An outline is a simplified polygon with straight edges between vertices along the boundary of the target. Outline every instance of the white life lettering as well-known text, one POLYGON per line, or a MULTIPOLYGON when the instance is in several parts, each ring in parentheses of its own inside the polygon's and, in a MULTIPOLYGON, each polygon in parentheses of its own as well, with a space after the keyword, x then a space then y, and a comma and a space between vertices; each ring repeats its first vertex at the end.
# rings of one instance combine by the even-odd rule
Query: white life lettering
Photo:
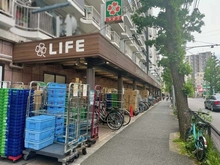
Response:
POLYGON ((69 53, 69 49, 72 49, 73 47, 73 41, 67 41, 65 44, 65 53, 69 53))
POLYGON ((80 40, 77 40, 76 43, 76 52, 84 52, 84 39, 80 40))
POLYGON ((49 43, 49 55, 54 55, 58 54, 69 53, 71 49, 73 49, 75 45, 75 51, 78 52, 83 52, 85 51, 84 46, 85 48, 85 43, 84 45, 85 40, 83 39, 79 40, 76 40, 74 45, 74 41, 66 41, 65 43, 61 42, 58 43, 58 49, 57 46, 54 46, 53 43, 49 43), (63 48, 64 47, 66 48, 63 48))
POLYGON ((62 46, 63 48, 63 43, 61 42, 59 42, 59 54, 62 54, 63 50, 63 49, 62 46))
POLYGON ((57 51, 53 51, 53 44, 51 42, 49 45, 49 53, 50 55, 54 55, 57 54, 57 51))

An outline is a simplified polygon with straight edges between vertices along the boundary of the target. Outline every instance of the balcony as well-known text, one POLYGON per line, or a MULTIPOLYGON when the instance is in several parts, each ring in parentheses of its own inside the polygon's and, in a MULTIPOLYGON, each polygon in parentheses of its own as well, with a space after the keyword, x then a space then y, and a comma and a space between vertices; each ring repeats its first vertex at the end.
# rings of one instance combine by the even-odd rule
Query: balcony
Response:
POLYGON ((54 29, 55 25, 55 24, 53 21, 53 16, 46 12, 36 13, 38 14, 32 14, 32 11, 36 9, 38 9, 38 7, 31 7, 20 4, 17 1, 16 3, 15 1, 14 6, 13 16, 15 20, 15 26, 11 28, 10 27, 10 31, 18 35, 31 39, 31 40, 46 39, 52 38, 56 36, 54 29))
POLYGON ((147 61, 146 56, 147 55, 142 54, 142 57, 140 59, 141 62, 146 62, 147 61))
POLYGON ((92 6, 86 6, 85 4, 85 17, 80 18, 81 23, 80 23, 82 30, 86 32, 87 33, 91 33, 96 32, 100 30, 101 22, 101 17, 99 12, 92 6))
POLYGON ((144 46, 145 46, 145 41, 143 41, 143 40, 139 35, 137 38, 139 43, 141 47, 144 46))
POLYGON ((101 10, 101 4, 105 4, 106 0, 85 0, 85 2, 88 2, 86 3, 92 6, 94 6, 94 7, 100 14, 101 10))
POLYGON ((5 0, 1 0, 0 3, 0 24, 6 29, 8 29, 15 26, 15 21, 13 17, 13 11, 14 1, 12 0, 11 1, 5 0))
POLYGON ((126 25, 124 25, 124 30, 121 34, 123 39, 124 39, 128 38, 132 40, 132 34, 128 26, 126 25))
POLYGON ((68 14, 74 15, 74 16, 77 20, 81 18, 83 15, 84 17, 84 0, 43 0, 46 4, 45 6, 57 4, 64 3, 68 1, 70 4, 69 6, 65 7, 63 7, 55 10, 61 15, 68 14))
POLYGON ((129 56, 127 57, 132 58, 132 55, 133 53, 129 46, 126 44, 125 45, 125 52, 124 52, 126 56, 129 56))
POLYGON ((115 31, 111 31, 111 43, 118 47, 119 49, 120 45, 120 37, 115 31))
POLYGON ((133 25, 133 21, 132 23, 130 11, 128 8, 124 8, 126 9, 123 9, 124 19, 125 24, 128 25, 129 28, 133 28, 134 26, 133 25))
POLYGON ((124 25, 125 27, 124 22, 121 23, 115 23, 111 24, 112 29, 115 31, 117 31, 117 33, 122 34, 120 33, 124 32, 125 28, 124 25))
POLYGON ((131 51, 137 52, 141 51, 140 47, 133 41, 132 42, 130 45, 131 49, 133 50, 131 51))

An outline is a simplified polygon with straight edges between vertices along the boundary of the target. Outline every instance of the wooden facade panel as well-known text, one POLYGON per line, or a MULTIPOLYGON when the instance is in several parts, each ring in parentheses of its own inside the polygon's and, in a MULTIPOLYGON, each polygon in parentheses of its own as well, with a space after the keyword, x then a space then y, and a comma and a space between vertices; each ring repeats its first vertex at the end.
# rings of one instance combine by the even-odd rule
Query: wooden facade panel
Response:
POLYGON ((97 34, 91 34, 87 35, 81 35, 77 36, 65 37, 53 39, 39 41, 20 43, 15 44, 14 48, 13 57, 13 62, 16 63, 22 63, 33 62, 37 63, 42 62, 47 63, 45 62, 63 61, 67 61, 65 60, 81 57, 86 57, 97 56, 99 52, 97 51, 99 50, 98 39, 99 35, 97 34))
POLYGON ((0 54, 3 54, 12 56, 13 48, 13 44, 6 41, 0 40, 0 54))

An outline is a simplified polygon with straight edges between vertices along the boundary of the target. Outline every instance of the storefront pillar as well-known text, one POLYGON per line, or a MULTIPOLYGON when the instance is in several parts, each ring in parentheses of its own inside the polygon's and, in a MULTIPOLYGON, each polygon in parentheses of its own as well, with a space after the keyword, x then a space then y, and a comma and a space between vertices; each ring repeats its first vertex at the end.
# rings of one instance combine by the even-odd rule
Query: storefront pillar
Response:
POLYGON ((120 75, 118 75, 118 98, 119 104, 117 105, 121 108, 122 108, 123 94, 123 83, 122 76, 120 75))
POLYGON ((95 70, 92 65, 91 65, 89 61, 88 60, 87 71, 86 72, 87 84, 89 84, 90 88, 90 90, 94 90, 95 84, 95 70))
POLYGON ((133 90, 136 90, 137 88, 136 82, 137 81, 133 80, 133 90))

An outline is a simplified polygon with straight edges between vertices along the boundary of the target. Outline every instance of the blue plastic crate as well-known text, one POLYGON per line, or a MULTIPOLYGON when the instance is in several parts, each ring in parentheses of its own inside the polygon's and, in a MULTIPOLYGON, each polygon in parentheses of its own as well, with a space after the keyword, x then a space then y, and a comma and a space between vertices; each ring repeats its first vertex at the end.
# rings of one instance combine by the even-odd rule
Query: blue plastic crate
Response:
POLYGON ((62 126, 57 126, 59 127, 55 127, 55 135, 60 135, 64 133, 64 127, 62 126))
POLYGON ((41 141, 45 139, 49 139, 47 138, 54 136, 54 131, 55 131, 54 127, 47 129, 43 131, 32 131, 26 130, 25 133, 25 139, 26 141, 30 141, 34 140, 37 141, 41 141))
POLYGON ((54 106, 64 107, 66 103, 65 100, 48 100, 47 104, 49 105, 47 106, 53 106, 56 105, 54 106))
POLYGON ((7 146, 8 148, 16 150, 16 149, 20 148, 24 148, 24 138, 23 141, 19 143, 11 143, 9 142, 7 146))
POLYGON ((29 141, 25 140, 25 148, 31 148, 29 149, 39 150, 48 146, 52 144, 53 144, 54 140, 54 137, 49 137, 51 138, 46 139, 43 141, 39 142, 33 141, 29 141))
POLYGON ((22 112, 26 112, 26 106, 22 106, 22 105, 19 106, 15 105, 17 106, 10 105, 9 108, 9 113, 13 115, 13 114, 17 114, 22 112))
POLYGON ((18 149, 20 150, 17 150, 13 151, 9 150, 4 154, 7 156, 11 156, 16 157, 20 155, 22 155, 22 149, 18 149))
POLYGON ((49 106, 48 108, 47 106, 47 114, 59 116, 63 116, 65 113, 65 108, 63 107, 53 107, 49 106))
POLYGON ((48 85, 49 90, 50 89, 53 88, 57 89, 55 88, 62 89, 60 88, 65 89, 66 89, 67 85, 66 87, 66 84, 55 83, 51 83, 51 81, 48 85))
POLYGON ((41 116, 35 116, 26 118, 26 130, 33 130, 38 131, 36 130, 42 131, 44 130, 55 126, 55 116, 39 115, 41 116))
POLYGON ((65 111, 65 107, 59 107, 53 106, 49 106, 48 105, 47 110, 56 111, 63 111, 64 112, 65 111))
POLYGON ((55 127, 60 126, 64 126, 64 119, 65 118, 61 117, 56 116, 55 127))
POLYGON ((59 97, 64 96, 62 97, 66 96, 66 89, 48 89, 48 97, 59 97))

